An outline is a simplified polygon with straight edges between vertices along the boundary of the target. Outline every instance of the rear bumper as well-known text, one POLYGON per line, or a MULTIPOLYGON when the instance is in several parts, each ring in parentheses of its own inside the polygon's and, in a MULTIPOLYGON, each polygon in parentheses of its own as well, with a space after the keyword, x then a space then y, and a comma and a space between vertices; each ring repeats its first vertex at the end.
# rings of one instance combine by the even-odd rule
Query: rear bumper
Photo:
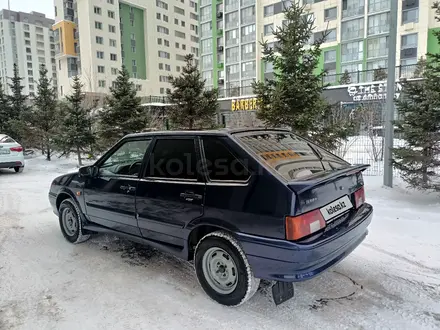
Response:
POLYGON ((24 161, 10 161, 8 162, 0 162, 0 168, 9 168, 20 167, 24 167, 24 161))
POLYGON ((53 213, 58 216, 59 215, 56 205, 56 200, 57 196, 54 194, 50 192, 49 193, 48 195, 49 201, 53 210, 53 213))
POLYGON ((336 234, 319 242, 310 244, 301 244, 295 243, 285 240, 273 239, 239 233, 235 233, 242 246, 254 273, 255 277, 263 279, 290 282, 303 281, 314 277, 329 268, 337 264, 353 251, 364 239, 367 235, 368 231, 367 227, 371 222, 373 210, 372 206, 368 204, 364 204, 349 221, 349 225, 341 230, 336 234))

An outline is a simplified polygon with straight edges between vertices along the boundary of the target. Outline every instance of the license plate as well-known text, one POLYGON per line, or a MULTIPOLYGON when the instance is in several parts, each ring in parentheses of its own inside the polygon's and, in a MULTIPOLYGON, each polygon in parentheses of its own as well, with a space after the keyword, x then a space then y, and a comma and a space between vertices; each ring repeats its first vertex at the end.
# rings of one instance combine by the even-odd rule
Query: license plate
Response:
POLYGON ((0 149, 0 154, 10 154, 10 150, 6 149, 0 149))
POLYGON ((329 220, 334 218, 344 213, 352 208, 353 208, 353 206, 348 196, 347 195, 321 208, 320 211, 323 217, 326 222, 329 220))

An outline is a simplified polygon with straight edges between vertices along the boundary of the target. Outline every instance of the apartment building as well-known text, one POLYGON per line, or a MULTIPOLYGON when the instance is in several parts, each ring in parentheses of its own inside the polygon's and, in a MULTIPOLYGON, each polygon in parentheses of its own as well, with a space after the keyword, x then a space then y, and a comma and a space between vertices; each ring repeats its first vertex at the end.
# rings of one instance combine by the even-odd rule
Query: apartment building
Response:
MULTIPOLYGON (((222 97, 232 97, 252 94, 251 84, 254 79, 259 80, 272 74, 273 68, 261 61, 261 48, 259 43, 263 37, 270 44, 276 42, 271 31, 284 22, 283 8, 290 5, 292 1, 268 0, 200 0, 200 60, 202 73, 208 86, 219 87, 222 97)), ((328 34, 326 41, 322 46, 323 51, 318 70, 326 69, 328 73, 327 82, 337 84, 337 75, 347 71, 351 73, 351 82, 372 82, 374 69, 387 67, 390 11, 390 0, 302 0, 305 10, 315 21, 316 28, 310 42, 321 36, 325 30, 328 34)), ((439 50, 438 43, 432 32, 440 27, 431 8, 435 0, 398 0, 398 29, 396 63, 407 75, 414 70, 417 60, 428 52, 435 52, 439 50)))
POLYGON ((36 12, 25 13, 12 11, 4 9, 0 11, 0 80, 4 87, 7 93, 11 93, 7 84, 9 81, 8 77, 12 77, 14 63, 18 64, 19 74, 23 77, 22 84, 24 86, 23 93, 33 97, 36 92, 40 66, 44 64, 48 71, 48 75, 52 80, 54 86, 57 86, 57 76, 55 64, 55 47, 52 27, 54 20, 47 18, 44 14, 36 12))
POLYGON ((164 95, 169 87, 168 76, 180 74, 184 65, 184 55, 191 53, 198 57, 199 48, 198 25, 198 6, 195 1, 187 0, 164 1, 160 0, 55 0, 55 23, 53 27, 56 41, 56 58, 59 77, 59 96, 63 97, 70 92, 72 76, 79 75, 86 92, 102 95, 109 93, 109 88, 113 85, 119 70, 123 65, 127 68, 140 96, 164 95))

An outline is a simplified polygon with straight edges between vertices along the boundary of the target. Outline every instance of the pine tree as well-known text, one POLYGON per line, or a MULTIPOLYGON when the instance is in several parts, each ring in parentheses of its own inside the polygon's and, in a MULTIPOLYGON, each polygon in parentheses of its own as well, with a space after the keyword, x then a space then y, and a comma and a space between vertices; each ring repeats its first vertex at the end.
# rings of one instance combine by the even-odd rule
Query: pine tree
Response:
POLYGON ((349 72, 347 71, 349 70, 345 70, 340 79, 339 82, 342 85, 347 85, 351 83, 351 77, 349 72))
POLYGON ((272 49, 267 42, 262 42, 264 60, 274 66, 274 79, 254 83, 253 88, 257 98, 257 115, 267 126, 288 126, 295 132, 333 149, 341 138, 346 138, 345 127, 327 124, 332 123, 326 120, 326 116, 331 112, 331 107, 323 98, 322 94, 324 87, 322 83, 325 72, 316 74, 321 54, 321 46, 327 34, 326 32, 320 38, 316 38, 310 47, 308 42, 313 35, 314 21, 297 2, 293 2, 291 6, 284 10, 284 18, 288 23, 276 28, 273 33, 277 42, 272 49))
POLYGON ((46 158, 49 162, 51 159, 52 147, 52 143, 58 130, 60 118, 59 114, 56 89, 51 84, 51 80, 47 76, 48 71, 43 64, 41 66, 39 72, 40 77, 37 86, 37 94, 34 101, 34 106, 30 118, 32 126, 37 136, 41 141, 46 154, 46 158))
POLYGON ((380 67, 379 67, 375 69, 374 68, 373 75, 373 81, 383 81, 387 79, 387 73, 385 69, 380 67))
POLYGON ((8 96, 5 93, 5 91, 2 83, 0 81, 0 132, 10 134, 9 130, 10 124, 9 126, 10 116, 10 105, 8 96))
MULTIPOLYGON (((416 81, 408 81, 402 82, 402 97, 395 102, 401 119, 396 122, 398 127, 402 132, 405 142, 405 146, 393 149, 394 159, 394 166, 399 170, 404 181, 414 188, 430 190, 440 192, 440 179, 438 174, 436 174, 440 166, 440 53, 427 54, 426 67, 422 74, 422 80, 416 81)), ((440 7, 438 3, 433 6, 436 10, 436 20, 439 21, 440 7)), ((440 44, 440 31, 434 33, 440 44)))
POLYGON ((79 166, 82 166, 82 160, 81 153, 87 150, 94 142, 94 136, 90 130, 91 120, 89 114, 89 109, 85 108, 84 99, 85 101, 85 96, 82 90, 83 86, 78 76, 73 77, 72 93, 66 97, 65 107, 63 112, 62 129, 57 140, 57 146, 67 155, 72 152, 76 153, 79 166))
POLYGON ((27 103, 28 96, 23 94, 24 86, 20 83, 24 78, 20 77, 18 67, 16 63, 14 63, 13 68, 13 77, 7 78, 11 81, 8 83, 11 93, 8 97, 10 106, 9 111, 9 120, 8 124, 9 128, 8 133, 16 139, 16 140, 21 141, 26 133, 25 134, 26 127, 23 120, 28 115, 29 107, 27 103))
POLYGON ((172 105, 168 110, 169 117, 173 125, 180 128, 192 129, 197 128, 209 128, 213 126, 214 117, 219 107, 218 102, 218 93, 216 89, 210 90, 205 90, 205 81, 203 80, 200 72, 192 54, 185 55, 186 64, 183 68, 182 74, 177 77, 170 76, 169 79, 173 89, 166 92, 172 105))
POLYGON ((106 99, 106 106, 100 114, 100 135, 102 146, 109 146, 113 144, 122 137, 130 133, 140 132, 146 128, 147 122, 147 116, 145 110, 141 105, 141 98, 137 96, 137 92, 134 85, 131 81, 127 69, 123 66, 119 72, 115 86, 110 88, 111 96, 106 99))

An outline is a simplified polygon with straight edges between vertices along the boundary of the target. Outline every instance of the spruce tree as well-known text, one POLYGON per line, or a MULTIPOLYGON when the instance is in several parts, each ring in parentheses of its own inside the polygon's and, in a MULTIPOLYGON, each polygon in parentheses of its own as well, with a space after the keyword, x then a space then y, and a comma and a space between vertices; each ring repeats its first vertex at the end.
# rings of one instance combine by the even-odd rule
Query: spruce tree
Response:
POLYGON ((24 123, 24 118, 28 116, 29 107, 27 103, 28 96, 23 94, 24 86, 20 83, 24 78, 20 77, 18 66, 14 62, 13 69, 13 77, 7 78, 11 81, 8 83, 11 93, 8 97, 10 106, 9 111, 9 120, 8 124, 9 128, 8 133, 16 139, 16 140, 21 141, 25 134, 26 127, 24 123))
POLYGON ((57 139, 57 145, 63 153, 67 155, 72 152, 76 153, 79 166, 82 166, 82 160, 81 153, 87 150, 94 142, 94 136, 90 130, 91 120, 89 114, 89 109, 85 108, 84 100, 85 96, 82 90, 83 86, 78 76, 73 77, 72 93, 66 97, 66 101, 64 104, 62 123, 62 129, 58 138, 57 139))
POLYGON ((323 98, 322 94, 324 87, 322 83, 325 72, 316 73, 321 54, 321 46, 325 39, 327 33, 323 33, 322 37, 315 39, 312 45, 308 43, 314 32, 314 21, 297 2, 293 2, 291 6, 284 10, 284 17, 287 22, 273 31, 277 43, 272 49, 267 42, 262 41, 264 60, 274 66, 274 79, 254 83, 253 88, 257 98, 257 116, 268 126, 287 126, 298 134, 311 139, 328 147, 334 149, 340 139, 346 137, 345 127, 341 125, 333 125, 331 121, 325 120, 332 108, 323 98))
POLYGON ((351 77, 348 71, 349 70, 345 70, 340 79, 339 82, 342 85, 346 85, 351 83, 351 77))
POLYGON ((123 65, 115 82, 115 86, 110 88, 111 95, 106 100, 106 106, 100 114, 100 134, 101 142, 103 147, 111 145, 124 136, 131 133, 139 132, 145 129, 147 124, 147 118, 145 109, 141 105, 141 98, 137 96, 137 92, 134 85, 131 81, 127 70, 123 65))
POLYGON ((373 75, 373 81, 383 81, 387 79, 387 73, 385 69, 380 67, 379 67, 375 69, 374 68, 373 75))
MULTIPOLYGON (((427 60, 422 75, 423 80, 415 81, 406 81, 402 82, 402 91, 401 98, 395 102, 401 119, 396 122, 398 128, 402 131, 405 146, 393 149, 394 159, 394 165, 399 171, 404 181, 414 188, 429 190, 440 192, 440 179, 438 174, 436 174, 440 166, 440 53, 427 54, 427 60)), ((436 9, 436 20, 439 21, 440 9, 438 2, 432 7, 436 9)), ((433 33, 440 44, 440 30, 433 33)))
POLYGON ((41 66, 39 72, 40 77, 37 86, 37 94, 34 100, 34 106, 30 118, 31 124, 34 129, 37 136, 42 143, 46 156, 47 161, 51 161, 52 143, 58 131, 60 118, 59 114, 56 89, 52 86, 52 82, 47 75, 48 71, 43 64, 41 66))
POLYGON ((219 107, 218 100, 218 93, 216 89, 208 90, 205 89, 205 82, 202 77, 192 53, 185 56, 185 65, 180 76, 176 77, 170 76, 169 80, 172 86, 172 90, 166 91, 172 106, 167 109, 171 123, 176 127, 185 129, 204 128, 209 128, 213 126, 214 117, 219 107))
POLYGON ((0 133, 3 133, 10 134, 9 130, 10 124, 9 125, 10 119, 10 105, 8 96, 5 93, 5 91, 2 83, 0 81, 0 133))

